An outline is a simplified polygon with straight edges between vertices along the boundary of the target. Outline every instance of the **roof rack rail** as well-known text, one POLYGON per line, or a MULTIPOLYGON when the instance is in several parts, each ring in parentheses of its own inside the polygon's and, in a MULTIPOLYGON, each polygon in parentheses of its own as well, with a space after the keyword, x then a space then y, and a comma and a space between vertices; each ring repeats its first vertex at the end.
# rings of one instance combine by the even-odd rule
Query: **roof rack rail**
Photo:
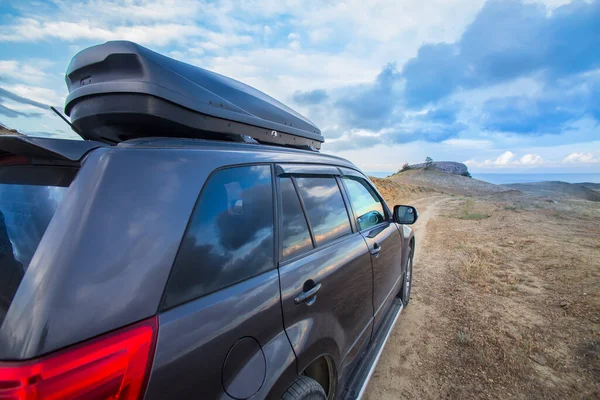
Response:
POLYGON ((321 131, 313 123, 290 108, 262 92, 243 83, 213 72, 172 59, 134 43, 125 41, 113 41, 86 49, 74 56, 67 70, 66 81, 69 91, 64 112, 69 116, 74 127, 79 130, 84 138, 114 144, 131 138, 161 136, 218 140, 247 141, 249 137, 259 143, 308 149, 318 151, 324 141, 321 131))

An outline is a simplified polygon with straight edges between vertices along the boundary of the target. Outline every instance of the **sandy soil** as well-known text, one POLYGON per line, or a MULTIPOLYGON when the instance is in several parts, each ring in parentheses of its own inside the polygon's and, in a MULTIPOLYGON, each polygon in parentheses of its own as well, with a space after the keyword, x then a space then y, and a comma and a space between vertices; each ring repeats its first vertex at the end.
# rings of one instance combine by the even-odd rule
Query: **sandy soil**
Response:
POLYGON ((415 227, 417 242, 411 303, 402 314, 386 346, 367 391, 366 399, 460 398, 529 399, 600 398, 600 204, 578 200, 555 202, 516 193, 503 193, 481 197, 462 197, 407 190, 395 192, 388 187, 383 193, 390 204, 407 203, 418 207, 421 216, 415 227))

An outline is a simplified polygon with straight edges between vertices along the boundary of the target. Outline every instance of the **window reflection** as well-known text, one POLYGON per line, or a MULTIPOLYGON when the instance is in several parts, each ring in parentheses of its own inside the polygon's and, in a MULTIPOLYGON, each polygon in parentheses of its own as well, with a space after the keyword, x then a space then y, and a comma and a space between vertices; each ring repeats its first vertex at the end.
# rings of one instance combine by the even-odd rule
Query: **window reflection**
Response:
POLYGON ((344 183, 348 191, 349 198, 357 218, 360 230, 367 229, 380 223, 385 220, 383 207, 379 198, 367 182, 359 178, 354 178, 344 177, 344 183))
POLYGON ((321 245, 344 235, 351 233, 351 229, 345 205, 340 191, 336 181, 333 177, 298 177, 296 180, 305 205, 309 220, 311 224, 317 245, 321 245))
POLYGON ((53 187, 30 185, 0 184, 0 324, 1 324, 24 275, 44 233, 58 206, 67 191, 68 187, 53 187))
POLYGON ((298 196, 290 178, 280 178, 280 187, 282 207, 282 255, 284 261, 313 248, 312 242, 304 214, 302 210, 298 196))
POLYGON ((219 171, 212 176, 206 184, 192 216, 189 226, 184 238, 168 285, 165 306, 170 307, 201 296, 274 268, 273 217, 273 209, 271 171, 269 166, 252 166, 232 168, 219 171))

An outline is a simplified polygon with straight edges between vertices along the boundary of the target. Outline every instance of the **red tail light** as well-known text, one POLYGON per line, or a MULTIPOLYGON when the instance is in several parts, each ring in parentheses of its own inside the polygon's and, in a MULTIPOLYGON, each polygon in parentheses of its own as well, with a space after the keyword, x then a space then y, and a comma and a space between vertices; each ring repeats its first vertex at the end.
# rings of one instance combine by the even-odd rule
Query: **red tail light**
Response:
POLYGON ((57 353, 34 360, 23 362, 0 362, 0 400, 64 400, 68 399, 87 400, 138 400, 143 396, 153 358, 158 328, 157 316, 57 353))

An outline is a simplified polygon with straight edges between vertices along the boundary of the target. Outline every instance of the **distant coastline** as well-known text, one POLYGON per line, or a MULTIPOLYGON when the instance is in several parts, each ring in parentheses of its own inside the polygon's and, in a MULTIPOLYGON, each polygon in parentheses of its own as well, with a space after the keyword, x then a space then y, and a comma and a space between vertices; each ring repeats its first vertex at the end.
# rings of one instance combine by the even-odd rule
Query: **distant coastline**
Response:
POLYGON ((548 181, 558 181, 570 183, 583 183, 585 182, 600 183, 600 173, 472 173, 473 178, 489 182, 495 184, 526 183, 548 181))
MULTIPOLYGON (((472 173, 473 178, 496 184, 525 183, 547 181, 559 181, 571 183, 581 183, 585 182, 600 183, 600 173, 472 173)), ((366 171, 367 175, 379 178, 384 178, 395 173, 390 171, 366 171)))

